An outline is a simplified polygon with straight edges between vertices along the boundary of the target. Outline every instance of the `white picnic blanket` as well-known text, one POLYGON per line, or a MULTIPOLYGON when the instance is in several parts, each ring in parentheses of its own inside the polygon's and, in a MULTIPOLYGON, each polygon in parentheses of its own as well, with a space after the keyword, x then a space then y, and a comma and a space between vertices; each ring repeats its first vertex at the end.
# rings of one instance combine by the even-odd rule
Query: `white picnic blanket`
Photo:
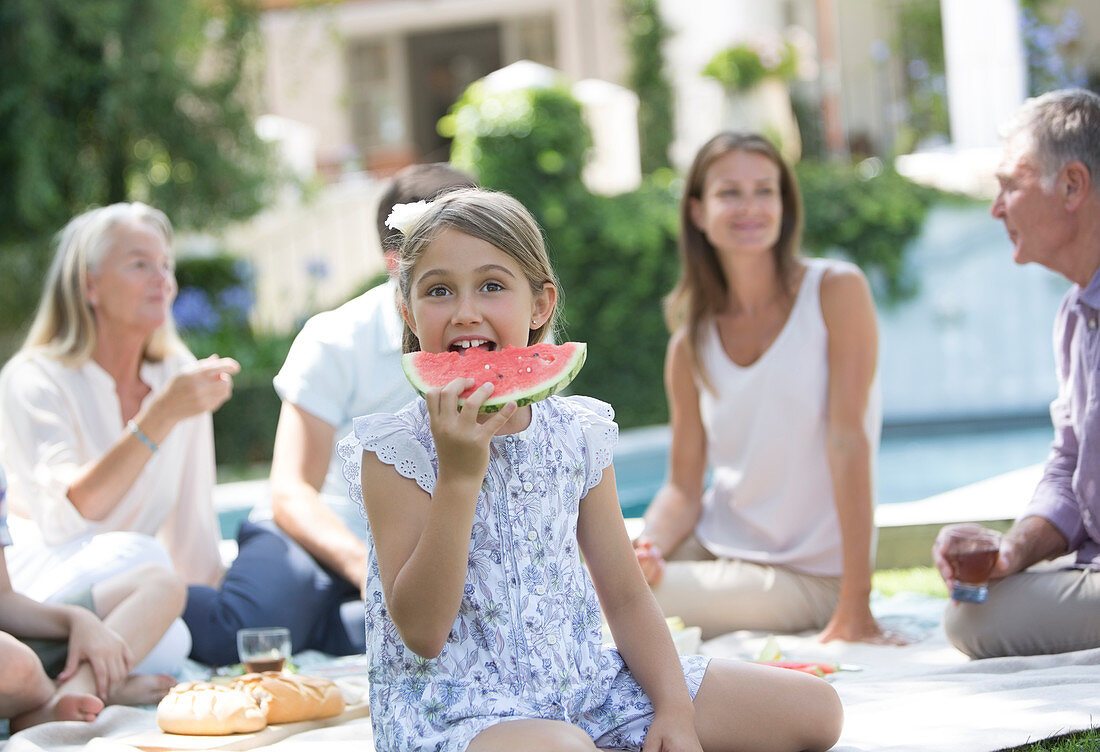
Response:
MULTIPOLYGON (((1056 655, 970 661, 948 643, 941 624, 945 599, 903 594, 871 604, 882 626, 922 639, 903 648, 845 643, 818 644, 811 635, 782 635, 775 637, 785 657, 791 660, 833 662, 860 670, 838 672, 832 680, 845 708, 844 731, 833 752, 990 752, 1100 725, 1100 648, 1056 655)), ((758 656, 768 637, 759 633, 737 632, 703 643, 702 652, 713 656, 751 657, 758 656)))
MULTIPOLYGON (((817 644, 811 635, 783 635, 776 638, 786 659, 835 662, 861 670, 839 672, 832 680, 842 699, 846 715, 844 732, 834 752, 988 752, 1100 725, 1100 649, 1056 655, 969 661, 947 643, 940 622, 945 601, 924 596, 900 595, 873 603, 875 614, 885 626, 922 639, 901 648, 841 643, 817 644)), ((135 748, 119 740, 156 729, 153 711, 124 707, 108 707, 94 723, 52 723, 29 729, 12 737, 2 752, 35 752, 50 751, 134 752, 135 748)), ((316 729, 293 735, 267 747, 278 752, 370 752, 372 735, 369 717, 332 727, 316 729)), ((705 642, 700 651, 715 657, 755 658, 768 637, 762 633, 736 632, 705 642)))

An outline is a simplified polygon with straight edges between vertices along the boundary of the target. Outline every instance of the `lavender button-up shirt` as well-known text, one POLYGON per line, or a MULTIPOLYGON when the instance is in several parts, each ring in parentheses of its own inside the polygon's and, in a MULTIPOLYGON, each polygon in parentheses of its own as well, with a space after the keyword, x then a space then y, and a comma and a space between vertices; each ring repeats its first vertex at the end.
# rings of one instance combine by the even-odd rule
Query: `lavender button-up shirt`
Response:
POLYGON ((1068 550, 1077 552, 1077 565, 1100 570, 1100 270, 1083 290, 1076 284, 1067 292, 1056 318, 1054 329, 1054 349, 1059 392, 1050 409, 1055 435, 1043 476, 1023 516, 1040 516, 1050 521, 1068 540, 1068 550))

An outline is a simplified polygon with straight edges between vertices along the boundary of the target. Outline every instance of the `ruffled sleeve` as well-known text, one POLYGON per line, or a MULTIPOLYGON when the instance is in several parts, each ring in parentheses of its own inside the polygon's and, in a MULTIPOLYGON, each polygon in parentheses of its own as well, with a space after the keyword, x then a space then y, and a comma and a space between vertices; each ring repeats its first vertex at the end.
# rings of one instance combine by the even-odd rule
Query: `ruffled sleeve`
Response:
POLYGON ((360 514, 366 517, 361 484, 362 472, 361 468, 363 451, 373 452, 383 463, 393 466, 401 476, 415 481, 420 488, 430 495, 433 491, 437 473, 423 435, 416 427, 414 402, 413 408, 404 410, 396 414, 374 414, 358 417, 353 422, 353 431, 337 444, 337 453, 343 462, 343 476, 349 483, 351 500, 359 507, 360 514))
POLYGON ((2 466, 0 466, 0 548, 13 544, 7 522, 7 516, 5 496, 6 496, 6 481, 4 471, 2 466))
POLYGON ((586 491, 598 485, 602 478, 602 471, 612 463, 618 437, 618 428, 614 420, 614 410, 608 403, 587 396, 572 396, 564 399, 573 410, 583 436, 586 455, 586 491))

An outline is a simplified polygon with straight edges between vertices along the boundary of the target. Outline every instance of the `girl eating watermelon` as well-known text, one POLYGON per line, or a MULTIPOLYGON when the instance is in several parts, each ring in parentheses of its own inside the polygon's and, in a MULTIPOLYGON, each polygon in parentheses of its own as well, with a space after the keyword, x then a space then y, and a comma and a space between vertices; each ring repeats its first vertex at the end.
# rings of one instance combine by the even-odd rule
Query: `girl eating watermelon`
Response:
MULTIPOLYGON (((678 658, 664 621, 635 558, 622 520, 611 462, 617 431, 609 405, 590 398, 552 396, 520 407, 512 400, 493 412, 482 411, 495 389, 490 378, 456 378, 396 413, 358 417, 352 434, 338 445, 355 500, 364 505, 369 532, 370 563, 364 592, 375 745, 378 750, 631 750, 794 750, 830 748, 839 735, 842 714, 835 690, 816 677, 776 668, 690 656, 678 658), (618 647, 601 645, 601 604, 618 647)), ((513 350, 545 341, 554 330, 558 289, 538 226, 520 203, 501 193, 463 189, 424 206, 397 212, 405 217, 400 276, 406 352, 461 353, 475 349, 509 358, 513 350)))

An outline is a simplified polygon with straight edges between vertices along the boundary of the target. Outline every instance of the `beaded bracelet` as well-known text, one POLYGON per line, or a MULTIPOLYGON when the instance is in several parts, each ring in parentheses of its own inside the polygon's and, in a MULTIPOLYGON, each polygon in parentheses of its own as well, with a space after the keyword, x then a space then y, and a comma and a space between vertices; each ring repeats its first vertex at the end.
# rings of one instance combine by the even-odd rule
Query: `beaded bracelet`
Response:
POLYGON ((158 445, 151 440, 138 426, 132 419, 127 424, 127 429, 154 453, 159 449, 158 445))

